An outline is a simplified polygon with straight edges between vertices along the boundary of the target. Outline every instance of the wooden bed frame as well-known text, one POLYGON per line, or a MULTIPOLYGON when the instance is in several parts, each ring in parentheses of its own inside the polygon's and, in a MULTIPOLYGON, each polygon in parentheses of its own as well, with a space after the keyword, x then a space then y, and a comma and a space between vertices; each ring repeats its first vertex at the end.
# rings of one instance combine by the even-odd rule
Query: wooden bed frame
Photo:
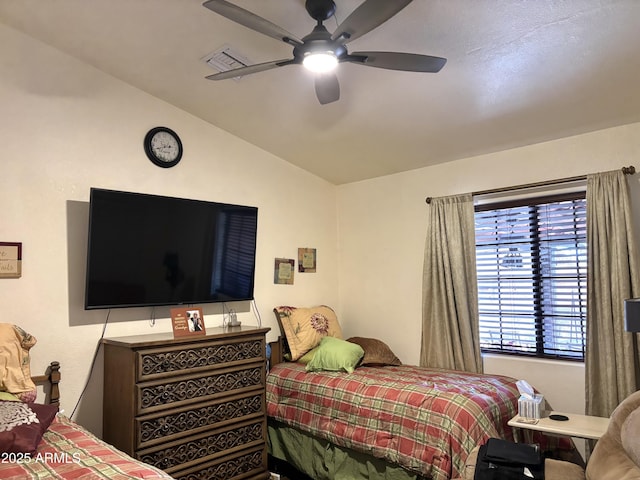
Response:
POLYGON ((278 336, 277 340, 272 342, 267 343, 271 349, 270 363, 270 367, 276 365, 285 361, 284 354, 288 351, 288 347, 285 338, 282 336, 278 336))
POLYGON ((33 382, 37 385, 41 385, 44 387, 45 397, 45 403, 49 404, 58 405, 60 400, 59 383, 61 378, 60 369, 60 365, 58 361, 52 361, 46 369, 45 374, 31 377, 33 382))

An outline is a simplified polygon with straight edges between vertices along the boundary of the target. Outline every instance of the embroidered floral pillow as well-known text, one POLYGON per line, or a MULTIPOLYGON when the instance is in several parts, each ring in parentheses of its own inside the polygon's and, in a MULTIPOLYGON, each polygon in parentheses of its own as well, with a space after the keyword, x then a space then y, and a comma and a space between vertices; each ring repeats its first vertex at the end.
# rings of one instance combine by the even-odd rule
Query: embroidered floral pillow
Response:
POLYGON ((309 308, 302 308, 281 306, 276 308, 280 321, 281 327, 285 336, 291 352, 291 361, 296 361, 310 350, 319 345, 320 341, 327 336, 334 337, 342 339, 342 332, 335 313, 330 307, 324 306, 320 306, 309 308))
POLYGON ((12 401, 0 401, 0 451, 8 453, 25 453, 34 454, 42 437, 54 419, 58 409, 58 405, 45 405, 12 401))

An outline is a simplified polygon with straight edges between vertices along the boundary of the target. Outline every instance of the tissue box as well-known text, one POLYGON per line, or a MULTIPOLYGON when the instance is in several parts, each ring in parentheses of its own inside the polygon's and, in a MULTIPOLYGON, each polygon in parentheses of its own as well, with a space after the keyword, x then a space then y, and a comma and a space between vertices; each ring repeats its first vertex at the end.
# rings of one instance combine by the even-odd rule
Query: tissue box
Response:
POLYGON ((534 419, 538 419, 542 418, 544 407, 543 399, 544 400, 543 395, 539 394, 535 394, 533 398, 527 396, 521 395, 518 401, 518 412, 519 416, 526 418, 534 419))

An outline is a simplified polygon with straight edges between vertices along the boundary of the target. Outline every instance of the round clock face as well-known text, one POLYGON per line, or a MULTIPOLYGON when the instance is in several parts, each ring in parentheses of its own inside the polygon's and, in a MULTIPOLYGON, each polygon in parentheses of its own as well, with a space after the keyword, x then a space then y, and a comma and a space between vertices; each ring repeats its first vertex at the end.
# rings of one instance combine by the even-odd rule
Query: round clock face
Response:
POLYGON ((150 160, 158 166, 165 168, 173 167, 181 160, 183 149, 181 141, 177 134, 169 128, 163 127, 157 127, 150 130, 145 137, 144 144, 145 151, 150 160))

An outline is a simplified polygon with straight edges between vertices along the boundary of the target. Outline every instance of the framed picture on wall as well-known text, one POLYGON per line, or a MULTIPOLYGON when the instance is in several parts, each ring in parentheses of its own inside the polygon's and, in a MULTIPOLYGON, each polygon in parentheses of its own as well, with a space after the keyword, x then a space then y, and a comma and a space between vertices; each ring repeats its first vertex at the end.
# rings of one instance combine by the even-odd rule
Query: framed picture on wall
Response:
POLYGON ((316 273, 316 248, 298 248, 298 271, 304 273, 316 273))
POLYGON ((0 278, 17 278, 21 277, 22 247, 22 243, 10 242, 0 242, 0 278))
POLYGON ((294 282, 294 273, 295 261, 294 259, 276 258, 274 268, 274 284, 287 284, 292 285, 294 282))

